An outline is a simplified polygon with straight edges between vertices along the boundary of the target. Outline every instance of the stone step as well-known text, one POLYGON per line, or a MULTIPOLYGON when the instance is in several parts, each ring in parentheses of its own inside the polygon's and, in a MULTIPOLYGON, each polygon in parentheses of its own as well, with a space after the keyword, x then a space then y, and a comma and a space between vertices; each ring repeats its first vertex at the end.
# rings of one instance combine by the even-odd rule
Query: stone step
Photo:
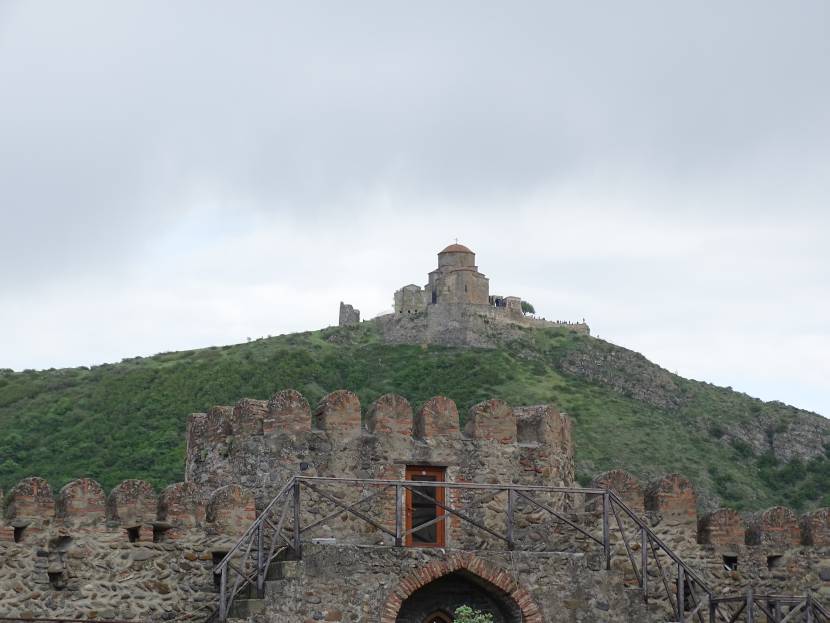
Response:
POLYGON ((246 619, 265 610, 265 599, 247 599, 237 598, 234 602, 229 613, 229 618, 237 618, 246 619))

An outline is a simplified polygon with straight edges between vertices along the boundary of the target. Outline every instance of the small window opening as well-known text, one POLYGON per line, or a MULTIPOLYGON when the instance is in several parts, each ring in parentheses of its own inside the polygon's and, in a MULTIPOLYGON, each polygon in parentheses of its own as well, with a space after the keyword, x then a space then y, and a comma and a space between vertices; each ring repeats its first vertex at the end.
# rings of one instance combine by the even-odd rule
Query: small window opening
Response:
POLYGON ((167 541, 166 534, 169 527, 153 526, 153 543, 161 543, 167 541))
POLYGON ((424 619, 424 623, 452 623, 452 618, 446 613, 442 611, 436 611, 428 616, 424 619))
POLYGON ((61 536, 56 539, 52 544, 53 549, 59 552, 65 552, 69 549, 72 544, 72 537, 66 536, 61 536))
MULTIPOLYGON (((221 551, 212 551, 212 557, 213 567, 216 568, 221 562, 227 554, 227 552, 221 551)), ((214 587, 218 590, 220 587, 221 579, 221 575, 214 573, 213 576, 214 583, 214 587)))
POLYGON ((25 530, 25 526, 21 527, 14 527, 14 531, 13 538, 15 543, 19 543, 23 541, 24 534, 25 530))
POLYGON ((63 572, 47 572, 48 577, 51 587, 55 590, 62 590, 66 587, 66 583, 63 572))
POLYGON ((767 557, 767 566, 769 570, 780 568, 783 566, 783 560, 781 555, 771 555, 767 557))
POLYGON ((724 555, 723 560, 724 569, 728 571, 736 571, 738 567, 738 556, 724 555))
POLYGON ((135 527, 126 528, 126 530, 129 542, 132 543, 138 542, 140 539, 140 527, 137 526, 135 527))
POLYGON ((437 292, 433 290, 432 293, 432 302, 434 305, 437 301, 437 292))

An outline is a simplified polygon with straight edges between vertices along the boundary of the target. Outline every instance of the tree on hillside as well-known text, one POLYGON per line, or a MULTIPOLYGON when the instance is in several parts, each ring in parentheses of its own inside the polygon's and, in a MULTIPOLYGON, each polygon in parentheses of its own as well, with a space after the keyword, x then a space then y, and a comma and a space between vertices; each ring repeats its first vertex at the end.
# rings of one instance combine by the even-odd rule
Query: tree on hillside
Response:
POLYGON ((536 314, 534 306, 530 303, 526 301, 522 301, 521 303, 521 307, 522 311, 525 315, 530 314, 536 314))
POLYGON ((493 616, 494 615, 477 610, 475 610, 468 606, 461 606, 455 610, 453 623, 493 623, 493 616))

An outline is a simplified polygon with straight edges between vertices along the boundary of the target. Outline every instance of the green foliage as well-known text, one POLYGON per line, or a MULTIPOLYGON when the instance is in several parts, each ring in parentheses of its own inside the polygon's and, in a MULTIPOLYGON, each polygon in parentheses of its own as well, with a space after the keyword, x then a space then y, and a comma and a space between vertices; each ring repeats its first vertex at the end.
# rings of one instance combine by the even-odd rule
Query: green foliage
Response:
POLYGON ((461 606, 455 610, 454 615, 453 623, 493 623, 493 615, 479 610, 475 610, 467 606, 461 606))
POLYGON ((521 308, 523 313, 526 314, 535 314, 536 312, 534 306, 530 303, 526 301, 521 301, 521 308))
MULTIPOLYGON (((483 349, 383 344, 371 323, 358 325, 254 340, 248 343, 126 359, 120 363, 70 369, 16 372, 0 369, 0 488, 8 489, 23 476, 41 475, 56 489, 75 477, 93 477, 107 489, 127 478, 145 478, 159 488, 183 478, 186 422, 189 412, 203 412, 217 404, 232 404, 242 397, 266 399, 278 390, 291 387, 303 393, 312 405, 328 392, 345 387, 357 393, 365 409, 382 394, 392 392, 407 397, 415 409, 432 396, 445 395, 456 400, 462 417, 476 403, 495 396, 516 405, 552 402, 573 419, 579 482, 586 485, 597 472, 621 466, 644 480, 669 472, 681 472, 695 483, 704 497, 719 496, 724 503, 749 511, 781 503, 803 508, 829 503, 830 457, 782 466, 766 455, 756 457, 748 445, 720 438, 756 417, 767 417, 774 429, 785 427, 800 413, 786 405, 767 403, 707 384, 676 378, 683 399, 681 408, 664 410, 614 391, 611 387, 564 374, 558 364, 571 351, 604 352, 617 347, 561 329, 528 330, 498 349, 483 349)), ((625 371, 633 378, 641 372, 625 371)))

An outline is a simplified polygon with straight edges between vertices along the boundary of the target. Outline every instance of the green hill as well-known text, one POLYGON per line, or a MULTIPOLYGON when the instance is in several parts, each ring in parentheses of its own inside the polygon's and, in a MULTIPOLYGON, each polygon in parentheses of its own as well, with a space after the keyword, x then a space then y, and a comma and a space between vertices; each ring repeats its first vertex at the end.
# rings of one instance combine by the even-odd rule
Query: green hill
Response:
POLYGON ((0 487, 7 489, 24 476, 41 475, 55 487, 80 476, 94 477, 108 489, 125 478, 146 478, 159 487, 182 479, 186 415, 246 397, 265 399, 279 389, 291 387, 303 392, 312 404, 330 390, 345 388, 357 392, 365 408, 382 393, 393 392, 407 397, 416 406, 438 393, 455 399, 463 415, 472 404, 495 396, 514 404, 554 403, 573 417, 579 480, 586 484, 595 473, 614 467, 626 468, 644 480, 673 470, 695 481, 708 507, 721 502, 747 511, 781 503, 801 509, 830 504, 830 420, 780 403, 766 403, 734 391, 672 375, 637 354, 602 341, 559 329, 527 330, 497 349, 382 344, 372 322, 352 328, 335 328, 258 340, 249 343, 158 355, 87 368, 16 372, 0 371, 0 487))

